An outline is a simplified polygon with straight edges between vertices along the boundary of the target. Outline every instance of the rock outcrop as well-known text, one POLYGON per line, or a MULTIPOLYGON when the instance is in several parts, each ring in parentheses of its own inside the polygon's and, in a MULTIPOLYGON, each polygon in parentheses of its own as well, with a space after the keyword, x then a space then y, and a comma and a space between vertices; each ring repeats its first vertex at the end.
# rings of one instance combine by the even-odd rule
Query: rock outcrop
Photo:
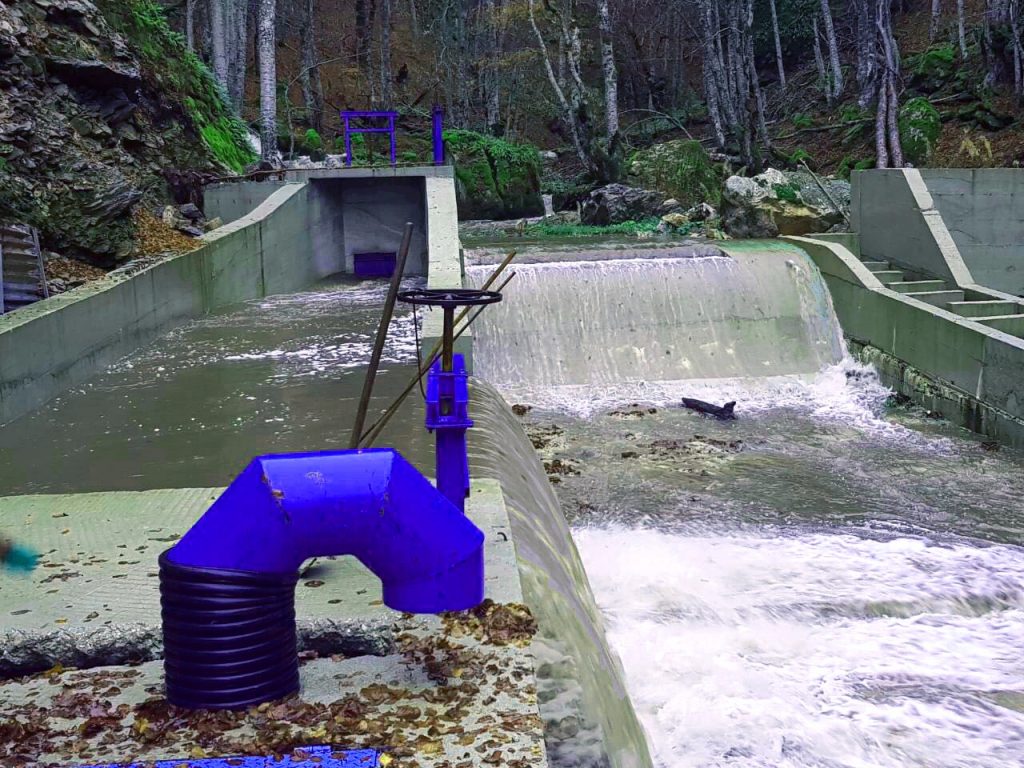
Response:
POLYGON ((630 161, 627 180, 641 187, 656 190, 676 200, 682 207, 687 208, 703 203, 719 205, 722 176, 700 143, 696 140, 680 139, 657 144, 635 153, 630 161))
POLYGON ((726 180, 722 196, 722 227, 725 233, 734 238, 757 238, 825 232, 844 221, 844 214, 850 207, 850 186, 848 182, 828 179, 820 179, 829 194, 824 193, 809 173, 803 172, 784 173, 770 168, 763 173, 753 177, 733 176, 726 180))
MULTIPOLYGON (((133 247, 133 208, 146 197, 159 204, 182 190, 165 173, 175 168, 188 175, 197 171, 223 174, 251 155, 244 143, 244 128, 224 107, 208 73, 166 26, 158 8, 147 0, 16 0, 0 3, 0 218, 26 222, 39 229, 45 248, 109 267, 129 255, 133 247)), ((177 202, 197 202, 193 193, 177 202)))
POLYGON ((455 168, 458 213, 461 220, 477 220, 484 219, 501 220, 544 215, 544 208, 540 187, 540 156, 535 147, 523 144, 516 144, 467 130, 451 130, 444 133, 445 146, 455 168))
POLYGON ((581 220, 583 224, 600 226, 622 223, 628 221, 639 221, 674 213, 682 213, 682 208, 676 200, 666 200, 665 194, 657 191, 628 186, 623 184, 610 184, 593 190, 582 204, 581 211, 581 220))

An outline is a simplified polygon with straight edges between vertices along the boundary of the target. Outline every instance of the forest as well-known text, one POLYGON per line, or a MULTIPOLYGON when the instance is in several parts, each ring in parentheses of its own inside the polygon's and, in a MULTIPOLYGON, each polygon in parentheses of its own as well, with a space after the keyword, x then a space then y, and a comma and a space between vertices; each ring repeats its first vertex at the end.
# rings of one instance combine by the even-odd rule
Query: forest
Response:
POLYGON ((596 181, 616 180, 629 150, 668 137, 690 137, 748 169, 803 162, 843 174, 853 168, 937 164, 1011 164, 1019 158, 1017 137, 997 135, 1015 122, 1024 84, 1019 0, 782 0, 214 0, 179 0, 166 6, 167 16, 222 84, 235 108, 261 131, 264 162, 282 152, 315 150, 338 135, 338 109, 397 108, 407 121, 425 120, 433 102, 445 107, 448 125, 558 151, 565 167, 596 181))

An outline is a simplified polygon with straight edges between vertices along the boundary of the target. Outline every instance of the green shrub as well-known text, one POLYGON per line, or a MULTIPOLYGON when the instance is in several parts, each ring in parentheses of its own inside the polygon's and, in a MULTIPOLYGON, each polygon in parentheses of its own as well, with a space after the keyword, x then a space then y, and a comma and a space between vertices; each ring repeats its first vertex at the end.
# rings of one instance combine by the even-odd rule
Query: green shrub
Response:
POLYGON ((803 162, 807 162, 812 160, 811 156, 803 147, 798 147, 788 158, 788 162, 792 165, 796 166, 803 162))
POLYGON ((810 115, 803 113, 795 113, 791 119, 792 124, 798 129, 809 128, 813 126, 813 121, 810 115))
POLYGON ((304 144, 305 148, 311 151, 318 151, 322 149, 323 143, 319 134, 315 129, 311 128, 306 131, 304 138, 304 144))
POLYGON ((778 199, 790 202, 800 202, 799 188, 797 186, 787 183, 783 184, 774 184, 772 187, 778 199))
POLYGON ((543 212, 543 204, 540 194, 540 158, 537 150, 533 145, 519 144, 467 130, 449 130, 444 132, 445 145, 455 167, 456 185, 460 217, 494 219, 539 215, 543 212))
POLYGON ((537 236, 560 237, 580 237, 621 234, 630 235, 657 232, 661 222, 659 218, 651 218, 638 221, 630 221, 604 226, 541 221, 526 227, 524 234, 537 236))
POLYGON ((915 165, 925 163, 931 157, 941 132, 941 120, 939 114, 932 104, 925 97, 916 97, 906 102, 900 110, 898 123, 901 143, 907 160, 915 165))
POLYGON ((936 90, 952 79, 956 73, 956 49, 952 43, 947 43, 938 46, 934 46, 921 53, 908 57, 905 64, 905 69, 911 73, 911 79, 915 86, 927 91, 936 90))
POLYGON ((661 143, 635 153, 630 160, 629 174, 631 183, 647 188, 657 190, 675 199, 684 207, 690 207, 705 201, 716 206, 720 204, 722 178, 719 170, 711 161, 701 144, 695 140, 681 139, 661 143))

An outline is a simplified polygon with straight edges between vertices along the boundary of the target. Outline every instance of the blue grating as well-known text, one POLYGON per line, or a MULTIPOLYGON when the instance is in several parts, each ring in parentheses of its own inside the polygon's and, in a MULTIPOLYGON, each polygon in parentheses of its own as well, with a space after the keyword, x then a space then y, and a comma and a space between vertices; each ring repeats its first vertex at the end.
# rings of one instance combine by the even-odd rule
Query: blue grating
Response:
POLYGON ((274 757, 241 757, 190 759, 174 759, 155 762, 115 763, 85 766, 81 768, 378 768, 380 754, 375 750, 340 750, 327 746, 312 746, 294 750, 292 754, 279 759, 274 757))

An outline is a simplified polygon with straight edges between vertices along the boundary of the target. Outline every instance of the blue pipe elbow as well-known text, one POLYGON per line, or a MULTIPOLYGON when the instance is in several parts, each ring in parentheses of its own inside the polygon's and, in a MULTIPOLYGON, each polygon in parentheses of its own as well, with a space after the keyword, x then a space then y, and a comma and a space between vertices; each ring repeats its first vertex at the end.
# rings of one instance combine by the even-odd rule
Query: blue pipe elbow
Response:
POLYGON ((169 561, 176 565, 264 574, 293 575, 304 561, 315 556, 354 555, 383 581, 383 603, 396 610, 412 613, 433 613, 464 610, 477 606, 484 598, 484 534, 393 448, 364 450, 271 455, 255 458, 175 546, 166 553, 169 561))

